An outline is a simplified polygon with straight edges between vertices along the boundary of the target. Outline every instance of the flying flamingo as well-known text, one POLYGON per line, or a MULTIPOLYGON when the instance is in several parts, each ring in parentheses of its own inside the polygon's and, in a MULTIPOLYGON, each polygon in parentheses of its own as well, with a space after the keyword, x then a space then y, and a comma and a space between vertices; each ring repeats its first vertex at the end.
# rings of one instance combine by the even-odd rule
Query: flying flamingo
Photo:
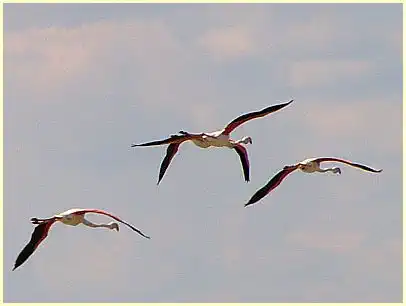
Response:
POLYGON ((123 223, 142 236, 150 240, 150 238, 128 223, 113 215, 102 210, 94 209, 71 209, 47 219, 30 218, 33 224, 39 224, 35 228, 32 234, 31 239, 18 256, 14 266, 13 271, 27 260, 45 238, 46 238, 51 227, 55 222, 59 221, 67 225, 75 226, 81 223, 87 226, 94 228, 100 227, 109 228, 109 229, 119 231, 119 226, 117 223, 113 222, 106 224, 95 224, 84 218, 86 213, 93 213, 105 215, 110 217, 121 223, 123 223))
POLYGON ((168 144, 166 155, 161 164, 157 186, 160 183, 171 161, 177 152, 181 144, 186 141, 190 140, 197 146, 201 148, 218 147, 227 147, 236 151, 239 156, 242 165, 245 181, 249 183, 249 160, 247 150, 242 144, 252 144, 252 137, 247 136, 235 141, 230 138, 230 133, 239 126, 248 121, 257 118, 263 117, 279 110, 289 105, 293 100, 289 101, 289 102, 268 107, 262 110, 244 114, 233 120, 222 129, 214 132, 194 134, 183 131, 178 132, 182 135, 172 135, 167 139, 138 144, 131 145, 131 147, 139 147, 163 145, 168 144))
POLYGON ((367 171, 371 172, 378 173, 382 171, 382 169, 376 170, 366 166, 341 159, 332 157, 319 158, 313 158, 307 159, 296 164, 290 166, 286 166, 279 172, 263 187, 257 191, 245 205, 245 207, 249 205, 253 204, 257 202, 267 195, 280 184, 284 178, 297 169, 299 169, 306 173, 320 172, 322 173, 327 172, 331 172, 337 174, 341 174, 341 169, 337 167, 329 168, 320 168, 320 162, 339 162, 367 171))

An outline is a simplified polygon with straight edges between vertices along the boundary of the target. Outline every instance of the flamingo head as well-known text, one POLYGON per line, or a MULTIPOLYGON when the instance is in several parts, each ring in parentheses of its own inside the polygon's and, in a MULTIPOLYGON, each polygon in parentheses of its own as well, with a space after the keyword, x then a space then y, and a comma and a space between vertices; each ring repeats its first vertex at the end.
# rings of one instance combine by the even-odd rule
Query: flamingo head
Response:
POLYGON ((31 224, 40 224, 40 220, 39 222, 38 218, 34 218, 36 217, 32 218, 29 220, 33 223, 31 224))
POLYGON ((112 222, 108 224, 110 229, 113 230, 119 231, 119 227, 118 223, 112 222))
POLYGON ((339 167, 335 167, 333 168, 332 169, 333 173, 336 173, 341 174, 341 169, 339 167))
POLYGON ((251 144, 254 142, 252 142, 252 138, 250 136, 246 136, 242 138, 240 142, 245 144, 249 144, 247 143, 251 144))

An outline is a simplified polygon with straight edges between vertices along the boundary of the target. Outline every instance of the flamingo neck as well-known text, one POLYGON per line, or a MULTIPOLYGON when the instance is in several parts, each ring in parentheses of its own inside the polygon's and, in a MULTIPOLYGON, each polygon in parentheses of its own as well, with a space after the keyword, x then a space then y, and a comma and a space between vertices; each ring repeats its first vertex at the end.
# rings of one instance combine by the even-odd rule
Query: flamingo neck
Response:
POLYGON ((337 168, 320 168, 316 171, 324 173, 325 172, 333 172, 333 174, 336 170, 335 169, 337 168))
POLYGON ((97 224, 93 223, 90 221, 84 218, 83 220, 83 224, 90 227, 95 228, 102 227, 112 229, 112 225, 110 224, 97 224))

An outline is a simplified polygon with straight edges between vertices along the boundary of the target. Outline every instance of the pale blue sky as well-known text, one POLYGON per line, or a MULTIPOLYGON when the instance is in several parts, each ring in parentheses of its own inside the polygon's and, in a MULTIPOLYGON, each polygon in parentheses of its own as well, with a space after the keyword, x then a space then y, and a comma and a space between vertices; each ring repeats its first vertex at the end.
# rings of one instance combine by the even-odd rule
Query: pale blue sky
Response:
MULTIPOLYGON (((210 5, 114 4, 6 4, 4 11, 4 132, 4 297, 6 302, 400 302, 402 297, 402 7, 398 4, 305 4, 210 5), (160 139, 180 130, 195 132, 218 130, 238 115, 295 98, 294 104, 273 115, 247 123, 233 133, 232 137, 252 136, 253 144, 247 146, 251 164, 251 183, 245 183, 237 153, 227 149, 202 150, 188 143, 181 146, 159 187, 155 184, 166 147, 130 149, 131 143, 160 139), (46 217, 75 207, 104 209, 125 219, 153 238, 146 240, 124 227, 118 232, 55 224, 46 240, 23 266, 11 273, 15 259, 30 237, 34 227, 28 220, 32 217, 46 217), (244 208, 244 203, 282 167, 313 156, 336 156, 385 170, 378 176, 343 166, 342 175, 293 173, 270 195, 252 207, 244 208)), ((103 222, 108 218, 90 216, 91 220, 103 222)))

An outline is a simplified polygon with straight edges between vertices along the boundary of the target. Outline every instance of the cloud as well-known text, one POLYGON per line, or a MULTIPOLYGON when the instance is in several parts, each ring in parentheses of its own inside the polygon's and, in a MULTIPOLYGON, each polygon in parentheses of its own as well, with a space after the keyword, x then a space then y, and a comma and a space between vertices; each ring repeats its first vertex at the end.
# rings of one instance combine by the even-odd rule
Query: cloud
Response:
POLYGON ((300 46, 301 48, 300 52, 311 52, 324 50, 330 46, 338 37, 340 33, 336 15, 330 10, 325 7, 319 7, 316 14, 313 15, 312 18, 305 18, 306 14, 296 16, 299 20, 296 22, 289 22, 284 29, 281 41, 286 49, 291 49, 300 46))
POLYGON ((114 94, 137 106, 142 105, 142 112, 149 114, 167 110, 167 115, 184 116, 184 122, 196 123, 195 128, 201 126, 202 118, 206 120, 214 116, 214 109, 210 97, 213 85, 205 83, 205 95, 200 94, 200 83, 205 81, 206 75, 193 74, 201 64, 193 60, 188 43, 182 42, 165 23, 155 20, 143 21, 131 20, 118 22, 103 21, 67 27, 34 28, 5 34, 5 61, 7 94, 35 103, 48 104, 64 104, 68 99, 70 105, 89 105, 80 100, 107 99, 114 94), (76 92, 80 93, 75 102, 68 98, 76 92), (120 92, 125 93, 124 97, 120 97, 120 92))
POLYGON ((80 35, 80 31, 76 29, 72 30, 66 30, 54 28, 47 28, 43 29, 32 29, 19 33, 5 34, 5 68, 12 73, 7 75, 12 78, 11 80, 34 91, 42 94, 50 90, 58 90, 62 84, 84 72, 88 67, 89 61, 97 48, 87 39, 86 35, 80 35))
POLYGON ((320 102, 317 106, 310 111, 306 111, 304 116, 298 119, 308 127, 311 134, 326 137, 334 135, 334 139, 339 140, 349 139, 361 146, 368 147, 372 150, 379 150, 390 153, 399 152, 401 149, 401 105, 396 96, 388 96, 386 97, 375 97, 371 99, 358 99, 343 101, 339 101, 334 98, 326 103, 320 102), (374 135, 370 138, 366 138, 365 134, 374 135))
POLYGON ((256 51, 255 41, 254 41, 249 29, 247 27, 239 26, 230 26, 227 27, 212 29, 203 34, 201 38, 198 40, 197 44, 205 50, 210 56, 216 60, 234 60, 254 55, 256 51))
POLYGON ((325 231, 322 233, 318 231, 309 231, 305 232, 301 231, 290 234, 287 238, 289 242, 294 244, 298 247, 307 248, 312 248, 341 253, 353 252, 360 246, 363 240, 364 236, 362 233, 358 233, 351 231, 346 232, 342 232, 335 230, 329 233, 325 231))
POLYGON ((370 61, 342 59, 344 60, 305 60, 292 63, 290 69, 290 82, 292 86, 297 88, 329 86, 344 79, 355 79, 364 76, 373 72, 374 66, 370 61))
POLYGON ((122 72, 123 64, 127 64, 129 68, 141 70, 146 78, 155 78, 159 70, 165 71, 172 70, 171 64, 177 65, 178 61, 165 61, 161 59, 179 55, 180 47, 165 25, 159 22, 151 21, 126 21, 115 23, 107 22, 98 22, 72 27, 62 27, 36 28, 17 32, 5 33, 5 60, 11 81, 21 84, 29 90, 42 89, 41 93, 63 89, 67 89, 75 79, 83 80, 87 77, 97 81, 101 79, 111 79, 111 74, 115 75, 122 72))

